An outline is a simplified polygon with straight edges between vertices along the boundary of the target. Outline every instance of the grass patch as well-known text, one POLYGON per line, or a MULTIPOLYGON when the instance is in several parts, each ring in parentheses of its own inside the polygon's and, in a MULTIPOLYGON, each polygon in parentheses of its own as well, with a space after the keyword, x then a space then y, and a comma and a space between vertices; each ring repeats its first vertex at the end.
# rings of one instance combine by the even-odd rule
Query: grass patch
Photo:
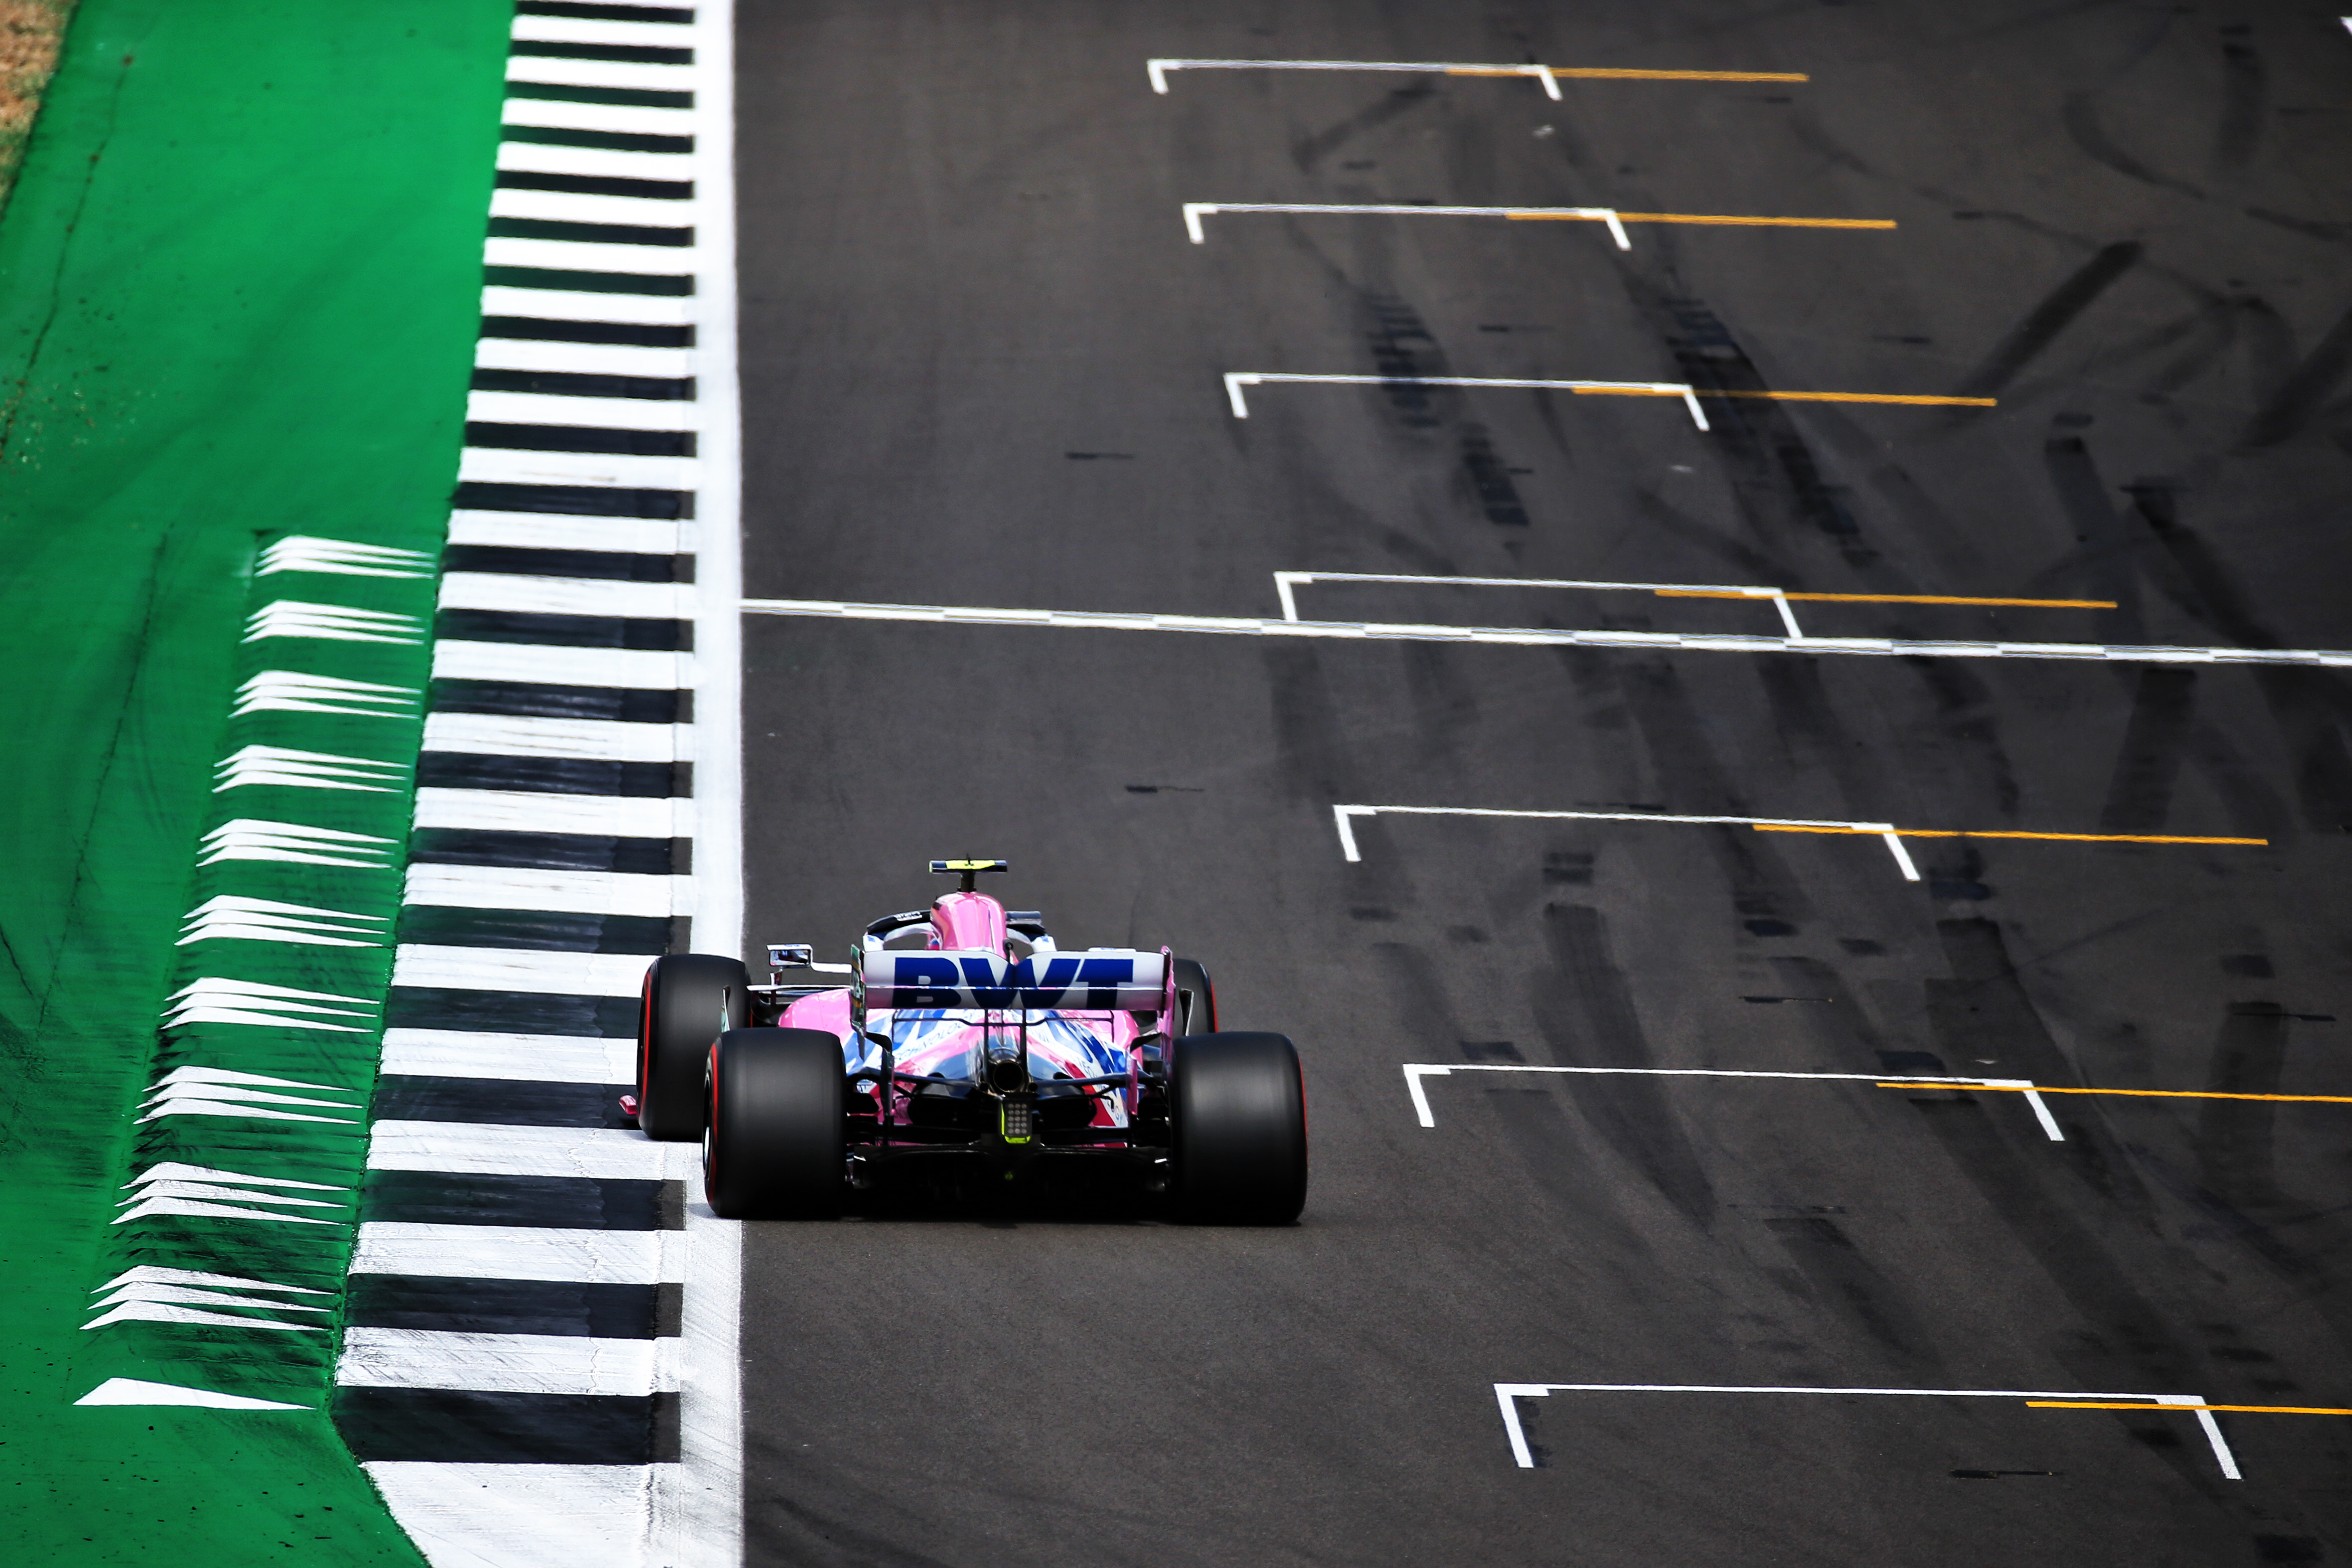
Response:
POLYGON ((4 205, 20 167, 41 99, 56 66, 61 40, 78 0, 0 0, 0 205, 4 205))

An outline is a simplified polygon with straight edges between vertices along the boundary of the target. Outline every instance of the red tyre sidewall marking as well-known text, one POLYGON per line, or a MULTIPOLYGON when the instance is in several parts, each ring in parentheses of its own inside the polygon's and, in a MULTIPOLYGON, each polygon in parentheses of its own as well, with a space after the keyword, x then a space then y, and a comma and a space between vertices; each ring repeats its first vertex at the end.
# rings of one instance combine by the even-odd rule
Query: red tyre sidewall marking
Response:
POLYGON ((706 1076, 709 1099, 704 1150, 706 1202, 709 1202, 715 1192, 718 1165, 719 1122, 719 1046, 715 1040, 708 1055, 706 1076))
POLYGON ((1309 1149, 1311 1140, 1309 1136, 1306 1097, 1304 1091, 1303 1060, 1297 1063, 1301 1142, 1301 1182, 1307 1180, 1310 1164, 1309 1149))
POLYGON ((636 1093, 641 1117, 643 1112, 649 1078, 651 1020, 655 967, 649 964, 641 992, 641 1001, 636 1093))
POLYGON ((1298 1094, 1300 1108, 1300 1127, 1302 1138, 1302 1155, 1306 1152, 1309 1142, 1307 1103, 1304 1092, 1303 1062, 1297 1064, 1298 1094))

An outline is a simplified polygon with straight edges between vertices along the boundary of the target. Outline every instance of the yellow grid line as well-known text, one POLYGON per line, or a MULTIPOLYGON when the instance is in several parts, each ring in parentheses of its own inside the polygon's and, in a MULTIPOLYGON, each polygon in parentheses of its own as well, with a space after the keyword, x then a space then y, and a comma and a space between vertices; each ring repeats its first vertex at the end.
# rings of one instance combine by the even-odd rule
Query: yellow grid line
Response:
POLYGON ((1843 834, 1882 837, 1890 830, 1900 837, 1979 838, 2262 847, 2271 842, 2265 838, 2219 837, 2085 834, 2014 830, 1930 830, 1908 828, 1889 829, 1845 825, 1807 825, 1754 824, 1756 831, 1828 834, 1843 834))
POLYGON ((1896 220, 1827 218, 1809 218, 1709 215, 1626 213, 1617 213, 1620 223, 1647 223, 1724 226, 1788 226, 1891 230, 1898 227, 1896 220))
POLYGON ((2352 1104, 2352 1096, 2303 1095, 2215 1091, 2166 1090, 2021 1085, 1955 1083, 1949 1080, 1920 1081, 1879 1081, 1874 1087, 1895 1089, 1956 1088, 2039 1094, 2074 1094, 2216 1100, 2352 1104))
MULTIPOLYGON (((1808 228, 1893 230, 1898 226, 1895 220, 1667 214, 1617 213, 1613 215, 1620 223, 1647 223, 1730 226, 1775 226, 1808 228)), ((1608 222, 1609 218, 1595 215, 1548 212, 1531 209, 1507 211, 1503 216, 1509 221, 1550 221, 1608 222)))
POLYGON ((1738 590, 1662 588, 1651 590, 1656 596, 1754 600, 1775 596, 1791 601, 1909 604, 1986 606, 2116 608, 2116 602, 2071 599, 2050 599, 1913 595, 1877 595, 1816 592, 1789 592, 1769 595, 1738 590))
POLYGON ((2044 1400, 2027 1400, 2030 1407, 2154 1411, 2160 1413, 2175 1411, 2188 1412, 2205 1411, 2339 1415, 2352 1415, 2352 1409, 2323 1407, 2296 1407, 2235 1405, 2163 1405, 2147 1403, 2044 1400))
POLYGON ((1998 405, 1995 398, 1940 395, 1761 390, 1714 390, 1695 388, 1697 396, 1807 402, 1912 405, 1990 407, 1998 405))
MULTIPOLYGON (((1624 396, 1743 398, 1784 401, 1857 404, 1997 407, 1998 399, 1946 395, 1755 390, 1718 390, 1676 386, 1577 386, 1569 389, 1580 395, 1618 395, 1624 396)), ((1407 381, 1419 378, 1397 378, 1407 381)))
MULTIPOLYGON (((1554 78, 1591 79, 1678 80, 1708 80, 1758 82, 1803 82, 1811 79, 1805 73, 1669 70, 1602 68, 1548 68, 1554 78)), ((1528 67, 1450 67, 1444 74, 1472 77, 1518 77, 1530 74, 1528 67)))
POLYGON ((1614 395, 1681 399, 1686 395, 1680 385, 1657 385, 1652 386, 1597 387, 1577 386, 1568 389, 1579 395, 1614 395))

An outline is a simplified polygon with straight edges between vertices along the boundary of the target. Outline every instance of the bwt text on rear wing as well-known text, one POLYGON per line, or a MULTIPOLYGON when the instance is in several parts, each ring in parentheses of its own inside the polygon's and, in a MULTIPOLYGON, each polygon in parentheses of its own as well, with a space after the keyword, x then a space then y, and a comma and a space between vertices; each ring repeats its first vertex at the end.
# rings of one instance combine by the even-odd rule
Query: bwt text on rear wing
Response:
POLYGON ((1015 960, 984 951, 867 952, 862 954, 859 972, 865 1006, 872 1009, 1160 1011, 1166 1003, 1167 955, 1132 950, 1094 949, 1080 952, 1041 953, 1015 960))

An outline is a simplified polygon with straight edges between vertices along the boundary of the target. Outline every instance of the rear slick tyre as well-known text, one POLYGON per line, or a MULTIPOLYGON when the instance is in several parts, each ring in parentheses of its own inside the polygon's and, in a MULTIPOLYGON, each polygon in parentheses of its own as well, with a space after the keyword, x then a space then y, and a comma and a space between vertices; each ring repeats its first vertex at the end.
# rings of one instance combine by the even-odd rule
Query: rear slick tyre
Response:
POLYGON ((1174 1043, 1170 1068, 1174 1186, 1181 1215, 1199 1224, 1278 1225, 1296 1221, 1304 1205, 1307 1178, 1307 1146, 1302 1074, 1293 1042, 1278 1034, 1232 1032, 1185 1037, 1174 1043))
POLYGON ((662 1141, 692 1141, 702 1135, 706 1108, 704 1072, 712 1041, 724 1030, 749 1024, 749 972, 740 959, 689 953, 657 957, 647 971, 642 992, 636 1090, 639 1128, 650 1138, 662 1141))
POLYGON ((844 1058, 841 1041, 826 1032, 803 1029, 735 1029, 719 1037, 709 1054, 709 1125, 704 1135, 705 1193, 714 1213, 724 1218, 821 1219, 838 1215, 845 1183, 844 1058))

